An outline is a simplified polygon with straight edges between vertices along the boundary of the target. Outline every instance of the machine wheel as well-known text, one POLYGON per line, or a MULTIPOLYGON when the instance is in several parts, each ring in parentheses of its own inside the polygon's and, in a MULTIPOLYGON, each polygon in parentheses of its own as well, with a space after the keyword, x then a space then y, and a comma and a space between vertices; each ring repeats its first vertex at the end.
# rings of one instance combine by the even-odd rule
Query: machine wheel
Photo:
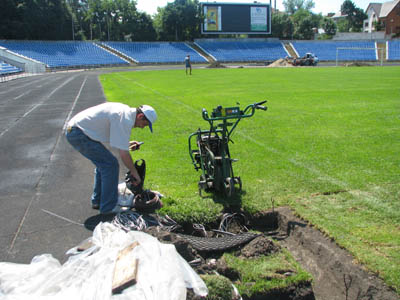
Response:
POLYGON ((200 181, 198 183, 198 188, 200 197, 202 197, 202 190, 206 188, 205 179, 204 175, 200 175, 200 181))
POLYGON ((226 196, 228 197, 232 197, 234 195, 235 191, 235 183, 233 178, 229 177, 225 179, 224 186, 224 191, 226 196))
POLYGON ((206 172, 206 178, 210 178, 214 179, 215 177, 216 170, 214 169, 216 168, 215 164, 215 160, 212 152, 207 148, 206 149, 205 157, 204 161, 204 165, 206 172))
POLYGON ((235 178, 235 184, 239 185, 239 192, 243 191, 242 190, 242 182, 240 176, 236 177, 235 178))

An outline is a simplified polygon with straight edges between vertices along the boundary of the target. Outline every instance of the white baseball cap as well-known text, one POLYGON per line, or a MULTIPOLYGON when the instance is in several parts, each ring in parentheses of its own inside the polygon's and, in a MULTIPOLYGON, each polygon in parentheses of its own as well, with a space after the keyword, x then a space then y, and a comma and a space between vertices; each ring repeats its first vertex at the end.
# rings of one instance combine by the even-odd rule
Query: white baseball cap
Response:
POLYGON ((144 114, 149 123, 149 127, 151 132, 153 132, 152 125, 157 119, 157 115, 156 112, 153 107, 152 107, 148 105, 142 105, 140 108, 141 110, 144 114))

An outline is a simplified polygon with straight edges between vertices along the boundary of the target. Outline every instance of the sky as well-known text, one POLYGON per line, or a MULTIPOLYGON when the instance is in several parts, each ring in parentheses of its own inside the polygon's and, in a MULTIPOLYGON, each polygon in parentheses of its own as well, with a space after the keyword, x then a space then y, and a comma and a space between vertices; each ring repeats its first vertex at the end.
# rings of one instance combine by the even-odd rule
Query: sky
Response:
MULTIPOLYGON (((315 13, 321 13, 325 15, 330 12, 338 12, 344 0, 314 0, 315 7, 312 11, 315 13)), ((157 11, 157 7, 164 7, 169 2, 173 2, 173 0, 137 0, 137 6, 138 10, 143 11, 151 15, 155 14, 157 11)), ((389 0, 353 0, 353 3, 359 8, 365 10, 371 2, 376 3, 381 3, 391 1, 389 0)), ((224 0, 220 1, 215 2, 227 3, 253 3, 255 0, 224 0)), ((276 5, 278 9, 282 11, 284 10, 283 1, 281 0, 276 0, 276 5)), ((270 4, 270 0, 260 0, 257 2, 270 4)), ((209 1, 203 0, 199 2, 213 2, 215 1, 209 1)), ((275 4, 275 0, 271 0, 272 6, 275 4)))

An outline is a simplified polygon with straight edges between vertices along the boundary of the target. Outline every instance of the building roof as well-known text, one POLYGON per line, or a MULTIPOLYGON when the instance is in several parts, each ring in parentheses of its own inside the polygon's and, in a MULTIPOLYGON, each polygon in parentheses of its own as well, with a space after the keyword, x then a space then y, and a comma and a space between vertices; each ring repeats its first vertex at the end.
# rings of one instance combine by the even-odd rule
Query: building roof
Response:
POLYGON ((366 11, 367 13, 371 7, 374 11, 376 16, 379 16, 380 14, 381 9, 382 5, 382 3, 370 3, 367 8, 366 11))
POLYGON ((381 9, 379 16, 379 18, 384 18, 388 16, 388 15, 395 7, 400 1, 400 0, 394 0, 396 1, 391 1, 383 3, 381 9))
POLYGON ((347 14, 342 14, 340 10, 339 12, 337 12, 332 16, 330 17, 333 19, 337 19, 347 17, 347 14))

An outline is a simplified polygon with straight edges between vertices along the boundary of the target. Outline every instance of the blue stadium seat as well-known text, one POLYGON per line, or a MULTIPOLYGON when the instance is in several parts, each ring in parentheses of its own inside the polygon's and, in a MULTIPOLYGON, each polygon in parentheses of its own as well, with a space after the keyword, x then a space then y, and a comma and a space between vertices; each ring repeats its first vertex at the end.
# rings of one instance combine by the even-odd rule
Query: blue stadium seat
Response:
POLYGON ((16 41, 0 40, 0 46, 4 47, 11 51, 46 64, 49 68, 68 67, 87 66, 112 65, 129 64, 129 63, 115 55, 103 49, 92 42, 72 41, 16 41))
POLYGON ((282 43, 278 42, 240 41, 241 42, 229 41, 224 41, 220 42, 214 41, 198 41, 197 45, 201 47, 205 52, 213 56, 217 61, 224 62, 247 61, 266 61, 275 60, 289 56, 282 43))
POLYGON ((391 40, 387 42, 387 60, 393 61, 394 60, 400 60, 400 40, 391 40))
POLYGON ((300 57, 302 57, 309 52, 314 53, 318 57, 320 61, 335 61, 337 54, 337 48, 354 48, 350 50, 346 49, 339 50, 339 59, 342 61, 378 61, 377 52, 375 49, 353 49, 356 48, 376 48, 376 43, 372 41, 324 41, 310 42, 296 41, 292 42, 292 46, 300 57))
POLYGON ((103 44, 129 57, 139 63, 182 63, 187 55, 190 55, 191 61, 195 63, 198 62, 207 62, 207 60, 184 42, 103 42, 103 44))
POLYGON ((13 66, 2 61, 0 61, 0 75, 6 75, 18 73, 22 72, 23 70, 15 66, 13 66))

